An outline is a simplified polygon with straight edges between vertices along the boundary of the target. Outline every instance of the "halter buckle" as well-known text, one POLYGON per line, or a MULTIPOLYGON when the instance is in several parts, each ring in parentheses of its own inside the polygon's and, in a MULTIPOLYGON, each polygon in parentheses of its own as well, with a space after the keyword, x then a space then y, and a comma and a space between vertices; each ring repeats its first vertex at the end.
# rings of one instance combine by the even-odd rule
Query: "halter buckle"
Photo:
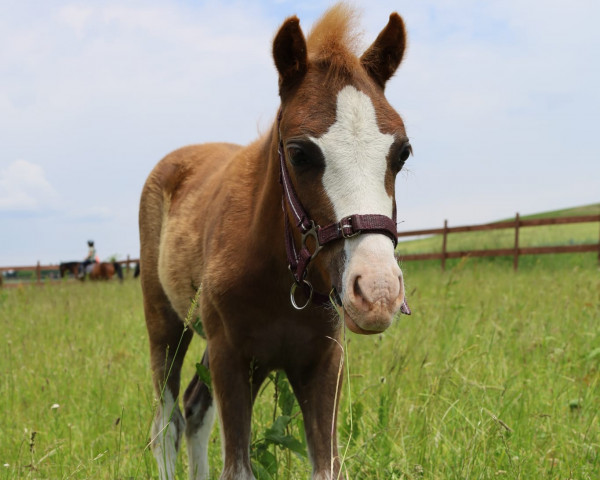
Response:
POLYGON ((348 234, 345 233, 345 229, 349 229, 352 231, 353 227, 352 222, 352 216, 348 216, 348 217, 342 219, 339 223, 339 228, 341 235, 344 239, 347 239, 355 237, 362 233, 362 231, 361 230, 348 234))

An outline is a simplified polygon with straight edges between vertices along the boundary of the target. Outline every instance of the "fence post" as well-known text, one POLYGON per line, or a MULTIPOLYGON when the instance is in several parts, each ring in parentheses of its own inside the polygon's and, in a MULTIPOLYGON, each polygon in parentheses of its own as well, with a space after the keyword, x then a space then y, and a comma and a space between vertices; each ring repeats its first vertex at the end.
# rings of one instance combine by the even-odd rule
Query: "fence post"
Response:
MULTIPOLYGON (((598 265, 600 268, 600 236, 599 234, 598 251, 598 265)), ((600 215, 599 217, 599 227, 600 225, 600 215)))
POLYGON ((513 265, 514 271, 518 271, 519 255, 519 235, 520 221, 520 217, 519 213, 516 213, 515 220, 515 233, 514 254, 514 258, 513 265))
POLYGON ((130 257, 128 253, 126 263, 126 271, 127 275, 129 275, 130 267, 130 257))
POLYGON ((447 246, 447 233, 448 225, 447 218, 444 222, 443 240, 442 247, 442 254, 441 265, 442 271, 445 271, 447 246))
POLYGON ((36 268, 37 284, 41 283, 41 268, 40 261, 38 260, 36 268))

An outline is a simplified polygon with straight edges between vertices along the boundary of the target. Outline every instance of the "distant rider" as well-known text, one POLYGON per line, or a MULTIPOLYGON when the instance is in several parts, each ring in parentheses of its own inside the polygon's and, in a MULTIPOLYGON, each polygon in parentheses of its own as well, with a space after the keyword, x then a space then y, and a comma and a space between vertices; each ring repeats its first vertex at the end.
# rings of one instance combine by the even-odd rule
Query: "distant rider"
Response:
POLYGON ((88 240, 88 255, 84 260, 81 265, 80 277, 84 278, 86 271, 87 267, 91 264, 98 261, 96 255, 96 251, 93 240, 88 240))

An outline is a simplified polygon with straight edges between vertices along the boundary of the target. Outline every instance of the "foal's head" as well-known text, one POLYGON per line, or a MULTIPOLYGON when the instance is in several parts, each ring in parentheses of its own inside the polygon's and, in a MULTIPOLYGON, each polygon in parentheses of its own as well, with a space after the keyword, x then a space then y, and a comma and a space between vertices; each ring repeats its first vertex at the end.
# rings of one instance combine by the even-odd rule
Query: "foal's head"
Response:
MULTIPOLYGON (((280 136, 283 144, 286 164, 300 200, 315 222, 322 226, 354 214, 379 214, 395 219, 395 179, 411 150, 402 120, 386 100, 384 94, 385 85, 401 62, 405 47, 405 30, 401 17, 394 12, 385 28, 362 56, 358 57, 353 53, 352 14, 345 6, 338 5, 326 13, 313 30, 306 41, 296 17, 288 18, 274 39, 273 54, 279 77, 281 108, 280 136)), ((341 296, 347 326, 356 333, 373 333, 385 330, 405 300, 402 273, 394 256, 394 243, 383 234, 369 233, 327 245, 315 259, 311 269, 318 269, 325 283, 334 286, 341 296)))

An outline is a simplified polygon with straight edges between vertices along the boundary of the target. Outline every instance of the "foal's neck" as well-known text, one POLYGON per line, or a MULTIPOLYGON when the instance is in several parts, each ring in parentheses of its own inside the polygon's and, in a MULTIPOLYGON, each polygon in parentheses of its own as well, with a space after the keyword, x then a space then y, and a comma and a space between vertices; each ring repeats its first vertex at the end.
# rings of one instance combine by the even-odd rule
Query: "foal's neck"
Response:
POLYGON ((285 260, 284 229, 282 202, 282 188, 279 180, 278 137, 276 124, 269 133, 250 146, 251 151, 249 155, 255 163, 252 172, 253 179, 254 201, 252 207, 249 237, 258 254, 269 256, 275 255, 285 260))

